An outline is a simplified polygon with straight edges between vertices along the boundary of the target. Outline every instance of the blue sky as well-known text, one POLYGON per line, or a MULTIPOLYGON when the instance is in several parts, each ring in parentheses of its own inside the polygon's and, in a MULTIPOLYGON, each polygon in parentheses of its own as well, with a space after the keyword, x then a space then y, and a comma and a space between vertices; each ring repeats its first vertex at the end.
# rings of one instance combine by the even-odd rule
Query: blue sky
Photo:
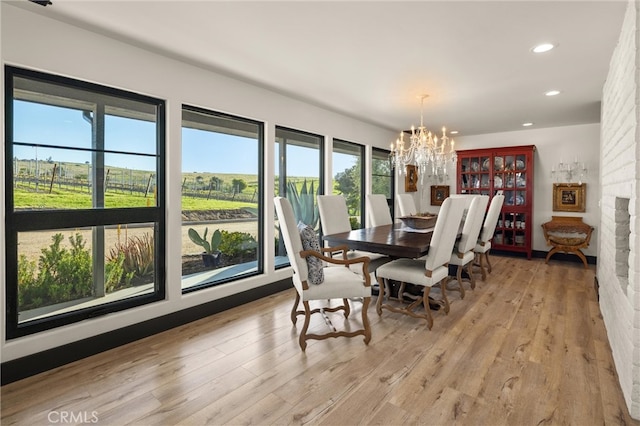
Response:
MULTIPOLYGON (((183 172, 206 172, 256 174, 257 170, 256 154, 257 150, 257 141, 252 139, 191 129, 182 129, 182 154, 183 172), (207 152, 211 155, 202 155, 207 152)), ((319 162, 317 158, 317 151, 296 146, 288 146, 287 172, 289 176, 306 176, 315 177, 319 176, 319 162)), ((334 154, 334 171, 341 171, 352 166, 354 162, 352 156, 341 154, 334 154)), ((278 166, 276 161, 276 172, 278 172, 278 166)))
MULTIPOLYGON (((62 149, 35 148, 15 146, 13 155, 20 159, 48 159, 57 162, 84 163, 91 160, 91 154, 86 151, 79 151, 63 148, 91 148, 91 127, 78 110, 48 106, 29 102, 15 101, 14 106, 14 141, 62 146, 62 149)), ((183 172, 204 172, 246 174, 257 174, 257 140, 191 129, 182 129, 182 156, 183 172)), ((110 116, 105 121, 105 145, 108 150, 151 154, 155 153, 155 124, 143 121, 110 116)), ((288 175, 317 177, 319 173, 317 160, 309 161, 309 150, 293 148, 288 151, 288 175)), ((106 156, 106 165, 141 170, 155 170, 153 158, 137 155, 112 154, 106 156)), ((334 174, 352 166, 354 162, 352 155, 334 154, 334 174)))

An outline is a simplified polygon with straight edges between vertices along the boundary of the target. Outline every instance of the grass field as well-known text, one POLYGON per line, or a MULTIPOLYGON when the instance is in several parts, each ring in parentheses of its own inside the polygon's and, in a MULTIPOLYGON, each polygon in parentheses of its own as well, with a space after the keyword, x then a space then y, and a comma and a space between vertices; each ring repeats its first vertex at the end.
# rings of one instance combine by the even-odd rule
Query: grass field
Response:
MULTIPOLYGON (((41 181, 36 185, 34 181, 27 183, 22 182, 14 187, 14 205, 16 209, 92 209, 92 196, 87 185, 70 186, 61 184, 52 186, 41 181)), ((191 190, 183 189, 182 202, 182 210, 217 210, 236 209, 248 207, 256 208, 260 197, 257 191, 257 183, 253 181, 240 193, 208 190, 204 188, 191 190)), ((135 191, 124 191, 120 189, 107 189, 104 198, 105 207, 110 208, 139 207, 147 207, 156 205, 155 195, 153 191, 145 192, 141 190, 135 191)), ((301 187, 305 178, 293 178, 289 180, 296 181, 296 186, 301 187)), ((243 175, 234 175, 233 179, 243 179, 243 175)), ((249 182, 249 176, 244 176, 245 181, 249 182)), ((188 178, 184 181, 189 182, 188 178)))
MULTIPOLYGON (((14 203, 17 209, 88 209, 92 207, 92 199, 90 194, 66 190, 55 190, 51 193, 45 192, 34 192, 17 189, 14 192, 14 203)), ((210 198, 211 199, 182 196, 182 210, 215 210, 236 209, 246 207, 257 207, 257 202, 251 202, 240 200, 239 201, 210 198)), ((105 196, 105 207, 110 208, 139 207, 154 206, 155 202, 153 194, 146 197, 142 194, 126 194, 107 192, 105 196)))
MULTIPOLYGON (((15 159, 13 164, 14 180, 14 206, 18 209, 92 209, 91 176, 93 172, 90 164, 74 163, 64 163, 42 160, 15 159)), ((241 174, 198 172, 184 172, 181 177, 182 201, 182 210, 222 210, 249 207, 256 208, 258 204, 258 177, 254 174, 241 174), (235 189, 233 184, 237 179, 246 183, 246 187, 239 194, 235 189)), ((151 171, 130 169, 121 167, 105 166, 104 174, 106 186, 105 199, 105 207, 110 208, 141 207, 157 205, 154 196, 155 174, 151 171)), ((299 177, 289 177, 287 181, 294 181, 299 190, 306 178, 308 185, 313 181, 317 190, 318 179, 299 177)), ((278 176, 273 183, 277 191, 278 176)))

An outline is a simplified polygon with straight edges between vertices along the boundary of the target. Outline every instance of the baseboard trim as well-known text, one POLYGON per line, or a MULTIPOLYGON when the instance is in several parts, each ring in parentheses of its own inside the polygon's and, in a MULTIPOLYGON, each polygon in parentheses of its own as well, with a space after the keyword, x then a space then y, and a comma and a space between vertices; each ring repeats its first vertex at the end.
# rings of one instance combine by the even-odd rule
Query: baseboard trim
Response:
MULTIPOLYGON (((577 256, 572 254, 564 253, 556 253, 551 257, 549 261, 565 261, 578 263, 582 264, 582 260, 577 256)), ((504 250, 497 250, 491 249, 490 255, 510 256, 517 257, 525 257, 528 255, 523 252, 512 252, 504 250)), ((548 252, 546 251, 532 250, 532 258, 546 258, 548 252)), ((593 256, 585 256, 588 264, 597 265, 597 257, 593 256)))
POLYGON ((5 385, 108 350, 194 321, 273 294, 292 288, 292 282, 289 278, 190 308, 81 340, 16 359, 4 362, 0 365, 1 385, 5 385))
MULTIPOLYGON (((578 263, 582 264, 582 260, 578 256, 574 254, 564 253, 559 252, 554 254, 549 260, 550 262, 554 260, 566 261, 578 263)), ((546 258, 548 251, 541 251, 535 250, 532 252, 532 256, 538 258, 546 258)), ((585 255, 588 264, 595 265, 597 264, 597 257, 585 255)))

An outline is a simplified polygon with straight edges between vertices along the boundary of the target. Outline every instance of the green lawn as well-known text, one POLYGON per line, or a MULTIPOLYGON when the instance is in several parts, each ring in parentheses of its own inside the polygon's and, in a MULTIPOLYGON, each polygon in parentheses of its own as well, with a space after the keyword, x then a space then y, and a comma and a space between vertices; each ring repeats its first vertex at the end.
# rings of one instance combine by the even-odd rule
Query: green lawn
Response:
MULTIPOLYGON (((92 207, 91 195, 85 193, 63 190, 55 190, 50 194, 46 192, 35 193, 17 189, 14 193, 14 200, 16 208, 21 209, 88 209, 92 207)), ((223 200, 187 197, 182 197, 182 210, 215 210, 238 209, 248 207, 257 208, 257 203, 242 201, 223 200)), ((105 205, 109 208, 142 207, 156 205, 152 195, 145 198, 142 194, 135 195, 107 192, 105 196, 105 205)))
MULTIPOLYGON (((29 162, 19 160, 16 167, 20 172, 16 179, 17 184, 14 188, 14 204, 17 209, 92 209, 92 197, 89 191, 87 178, 88 166, 84 164, 65 163, 57 165, 53 163, 40 163, 40 171, 46 178, 40 179, 38 192, 35 192, 34 176, 29 168, 29 162), (72 180, 60 177, 61 173, 54 171, 54 166, 64 171, 63 176, 73 176, 72 180)), ((247 208, 257 209, 259 197, 257 193, 258 184, 256 175, 203 173, 192 172, 182 174, 182 210, 222 210, 247 208), (248 186, 239 194, 233 195, 232 186, 234 179, 243 180, 248 186), (216 177, 220 183, 220 191, 212 191, 209 182, 216 177)), ((105 207, 110 208, 143 207, 156 205, 153 192, 149 192, 146 197, 140 188, 145 188, 151 175, 149 171, 123 169, 116 167, 108 167, 110 188, 105 194, 105 207), (133 192, 127 189, 128 182, 136 182, 133 192)), ((308 186, 313 181, 316 190, 318 183, 317 179, 298 177, 289 177, 288 181, 294 181, 299 190, 306 178, 308 186)))

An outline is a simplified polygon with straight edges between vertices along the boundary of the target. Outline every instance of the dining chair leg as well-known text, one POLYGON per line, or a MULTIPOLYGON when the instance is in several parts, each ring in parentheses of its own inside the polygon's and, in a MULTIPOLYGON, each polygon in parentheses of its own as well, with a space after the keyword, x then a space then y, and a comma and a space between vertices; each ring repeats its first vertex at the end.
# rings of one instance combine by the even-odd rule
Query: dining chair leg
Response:
POLYGON ((475 277, 472 271, 473 262, 469 262, 466 266, 467 266, 467 274, 469 275, 470 279, 470 283, 471 289, 475 289, 476 285, 476 282, 475 277))
MULTIPOLYGON (((444 303, 444 307, 445 313, 449 314, 450 306, 446 293, 446 286, 449 280, 449 277, 445 277, 440 283, 441 287, 442 296, 444 303)), ((460 281, 460 285, 462 288, 462 284, 460 281)))
POLYGON ((347 299, 345 297, 343 300, 344 312, 345 310, 344 314, 345 318, 349 318, 348 317, 350 313, 350 304, 349 304, 347 299))
POLYGON ((376 311, 378 315, 382 315, 382 301, 384 297, 386 285, 386 279, 379 277, 378 276, 379 292, 378 297, 376 305, 376 311))
MULTIPOLYGON (((428 329, 431 330, 433 325, 433 318, 431 314, 431 310, 429 304, 429 294, 431 289, 432 288, 428 286, 424 288, 424 293, 422 301, 426 314, 428 329)), ((443 291, 443 296, 446 301, 446 296, 444 293, 444 288, 443 291)), ((447 310, 447 307, 445 307, 445 310, 447 310)))
POLYGON ((310 306, 308 301, 302 301, 305 309, 305 317, 303 327, 300 333, 299 340, 299 344, 302 350, 305 351, 307 345, 306 340, 306 334, 309 326, 311 313, 310 306))
POLYGON ((466 294, 463 284, 462 279, 462 269, 463 269, 462 265, 458 265, 456 271, 456 279, 458 284, 458 288, 448 288, 451 290, 459 291, 461 299, 465 299, 464 298, 466 294))
MULTIPOLYGON (((405 300, 404 299, 405 282, 401 281, 398 290, 398 299, 401 301, 405 300)), ((390 296, 391 295, 391 291, 389 291, 390 296)))
POLYGON ((483 260, 484 256, 484 253, 480 253, 478 256, 480 270, 481 270, 482 281, 485 281, 486 279, 486 272, 483 260))
POLYGON ((292 322, 295 326, 296 322, 297 324, 298 307, 300 301, 300 297, 298 292, 296 290, 296 296, 294 304, 292 308, 291 314, 291 318, 292 322))
POLYGON ((364 343, 367 344, 371 341, 371 330, 370 323, 368 317, 368 309, 371 297, 364 297, 362 307, 362 320, 364 332, 364 343))
POLYGON ((484 253, 488 267, 487 269, 490 274, 492 270, 492 268, 489 257, 489 253, 488 251, 484 253))

